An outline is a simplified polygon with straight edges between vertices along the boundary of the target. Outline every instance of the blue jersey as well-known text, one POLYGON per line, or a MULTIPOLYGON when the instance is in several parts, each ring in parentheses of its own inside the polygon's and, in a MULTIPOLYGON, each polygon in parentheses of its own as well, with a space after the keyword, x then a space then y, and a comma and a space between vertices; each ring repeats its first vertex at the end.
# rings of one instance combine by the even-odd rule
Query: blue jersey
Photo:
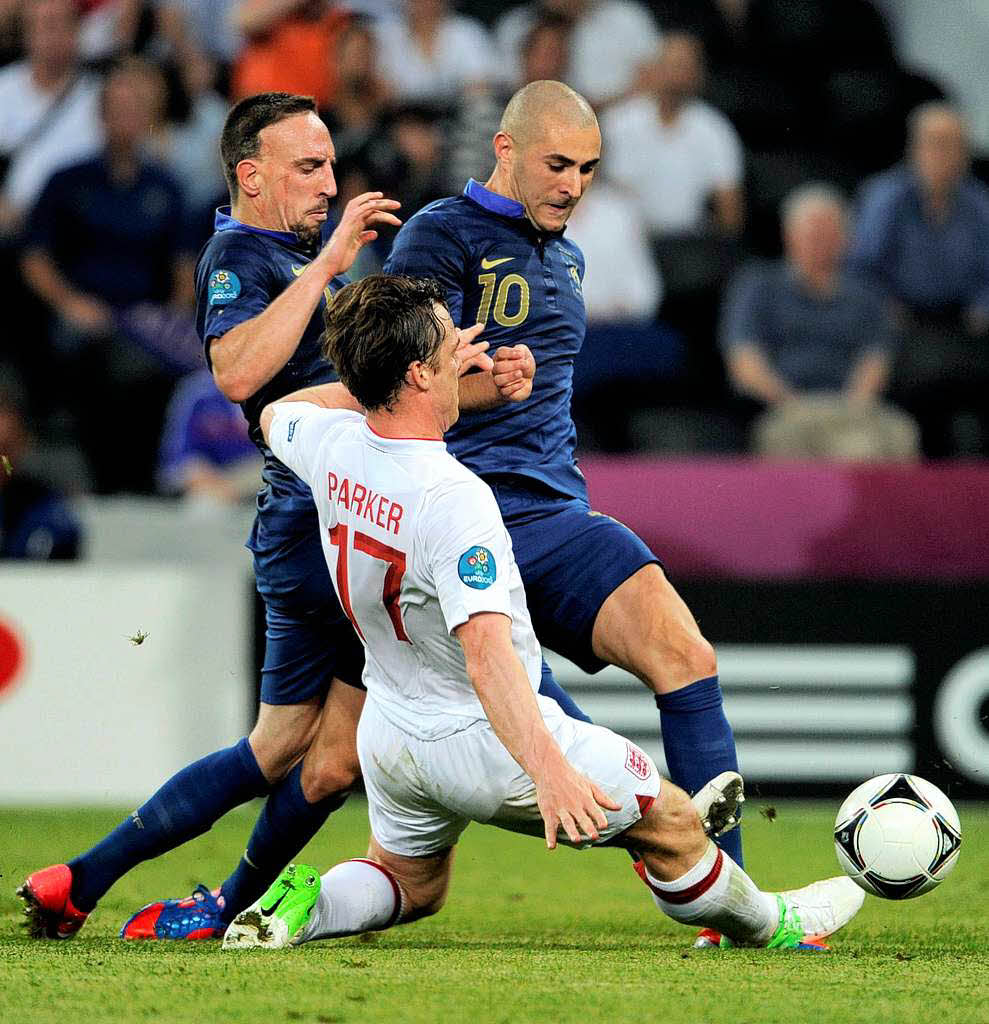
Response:
MULTIPOLYGON (((210 363, 210 342, 234 327, 260 314, 295 280, 318 253, 322 242, 311 245, 301 244, 295 234, 251 227, 232 218, 227 207, 217 210, 214 233, 200 255, 196 270, 197 308, 197 330, 205 345, 207 363, 210 363)), ((251 437, 264 456, 263 478, 273 499, 301 498, 311 505, 310 489, 274 457, 263 441, 258 422, 263 406, 298 389, 338 379, 330 365, 323 358, 320 345, 326 296, 347 282, 336 278, 328 286, 288 363, 254 394, 241 404, 251 437)))
POLYGON ((481 413, 465 413, 445 437, 450 450, 477 475, 510 474, 532 479, 563 495, 586 499, 586 487, 573 455, 577 438, 570 411, 574 360, 584 340, 586 318, 581 288, 585 262, 579 248, 560 233, 541 232, 527 219, 522 204, 492 192, 472 179, 461 196, 441 200, 422 209, 399 232, 384 270, 393 273, 435 278, 443 285, 454 322, 462 328, 483 321, 491 352, 501 345, 527 344, 538 364, 532 396, 523 403, 508 403, 481 413))

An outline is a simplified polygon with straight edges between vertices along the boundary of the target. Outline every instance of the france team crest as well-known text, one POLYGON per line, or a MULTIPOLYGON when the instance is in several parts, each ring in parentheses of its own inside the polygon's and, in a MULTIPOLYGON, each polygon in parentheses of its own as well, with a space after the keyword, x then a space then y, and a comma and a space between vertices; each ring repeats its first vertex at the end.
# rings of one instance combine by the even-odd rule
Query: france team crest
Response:
POLYGON ((208 280, 208 301, 210 306, 226 304, 236 299, 241 291, 241 283, 237 275, 232 271, 220 269, 213 272, 208 280))
POLYGON ((493 554, 483 546, 476 546, 471 548, 460 557, 458 565, 458 572, 463 583, 474 589, 485 589, 492 585, 496 578, 496 564, 493 554))

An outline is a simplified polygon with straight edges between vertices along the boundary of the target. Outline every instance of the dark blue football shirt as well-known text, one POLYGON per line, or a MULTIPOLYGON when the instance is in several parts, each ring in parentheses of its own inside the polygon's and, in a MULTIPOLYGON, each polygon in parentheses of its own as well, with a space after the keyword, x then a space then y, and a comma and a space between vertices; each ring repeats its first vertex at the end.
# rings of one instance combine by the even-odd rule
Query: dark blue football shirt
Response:
POLYGON ((523 204, 499 195, 471 179, 462 195, 434 202, 412 217, 399 231, 385 268, 387 272, 437 279, 445 289, 452 318, 461 328, 483 321, 490 349, 524 343, 531 348, 538 367, 531 397, 523 403, 508 403, 486 412, 464 413, 446 436, 447 445, 457 458, 480 476, 511 474, 533 479, 566 496, 586 498, 586 485, 574 458, 576 435, 570 411, 574 359, 584 340, 586 318, 581 287, 585 263, 579 248, 560 233, 541 232, 526 218, 523 204))
MULTIPOLYGON (((322 240, 309 246, 300 242, 295 234, 251 227, 232 218, 229 207, 222 207, 216 213, 215 232, 202 250, 196 267, 197 325, 210 364, 210 342, 264 311, 303 271, 321 249, 322 240)), ((258 421, 265 405, 296 390, 338 379, 331 366, 322 356, 320 348, 326 296, 346 284, 346 278, 336 278, 331 281, 287 364, 266 384, 241 404, 251 437, 266 459, 262 474, 272 497, 292 506, 296 497, 309 506, 312 500, 309 488, 274 456, 263 441, 258 421)), ((324 237, 333 229, 324 225, 324 237)))

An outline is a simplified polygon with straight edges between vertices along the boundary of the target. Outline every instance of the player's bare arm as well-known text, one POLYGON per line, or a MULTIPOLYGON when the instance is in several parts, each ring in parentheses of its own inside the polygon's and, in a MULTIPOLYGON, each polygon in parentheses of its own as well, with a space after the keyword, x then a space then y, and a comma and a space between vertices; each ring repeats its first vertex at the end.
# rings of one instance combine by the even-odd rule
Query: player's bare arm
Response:
POLYGON ((494 354, 490 373, 473 374, 462 378, 460 390, 460 406, 465 411, 480 411, 495 408, 508 402, 522 402, 531 395, 536 368, 535 360, 528 346, 520 344, 513 346, 501 346, 494 354))
POLYGON ((397 201, 384 198, 381 192, 362 194, 348 203, 340 223, 327 243, 305 271, 260 313, 212 341, 210 351, 214 377, 220 390, 232 401, 243 402, 276 375, 292 356, 323 295, 323 291, 330 280, 349 269, 361 248, 378 237, 372 225, 387 224, 398 226, 402 223, 391 211, 400 208, 397 201))
POLYGON ((544 822, 547 848, 556 848, 558 828, 562 827, 571 841, 579 843, 583 836, 595 840, 608 821, 601 808, 619 810, 620 806, 603 794, 593 782, 576 772, 566 759, 547 728, 521 663, 511 643, 511 620, 500 612, 484 612, 473 615, 454 631, 464 651, 468 677, 498 738, 535 784, 539 809, 544 822))

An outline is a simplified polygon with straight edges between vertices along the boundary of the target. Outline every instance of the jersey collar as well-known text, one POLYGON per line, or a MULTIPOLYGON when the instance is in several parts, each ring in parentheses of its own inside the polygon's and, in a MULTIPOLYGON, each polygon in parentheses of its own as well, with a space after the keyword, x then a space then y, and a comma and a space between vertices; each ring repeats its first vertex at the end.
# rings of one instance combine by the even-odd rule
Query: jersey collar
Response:
POLYGON ((363 422, 363 426, 366 433, 375 444, 390 451, 407 452, 428 450, 439 451, 446 451, 446 442, 439 439, 416 437, 392 437, 383 435, 376 431, 365 418, 363 422))
POLYGON ((503 216, 515 218, 525 218, 525 209, 522 203, 501 195, 490 190, 471 177, 466 185, 463 193, 466 197, 490 212, 503 216))
POLYGON ((228 230, 239 230, 270 237, 286 243, 299 248, 301 244, 294 232, 284 232, 265 229, 246 224, 232 217, 230 206, 223 206, 216 209, 214 227, 217 232, 228 230))

